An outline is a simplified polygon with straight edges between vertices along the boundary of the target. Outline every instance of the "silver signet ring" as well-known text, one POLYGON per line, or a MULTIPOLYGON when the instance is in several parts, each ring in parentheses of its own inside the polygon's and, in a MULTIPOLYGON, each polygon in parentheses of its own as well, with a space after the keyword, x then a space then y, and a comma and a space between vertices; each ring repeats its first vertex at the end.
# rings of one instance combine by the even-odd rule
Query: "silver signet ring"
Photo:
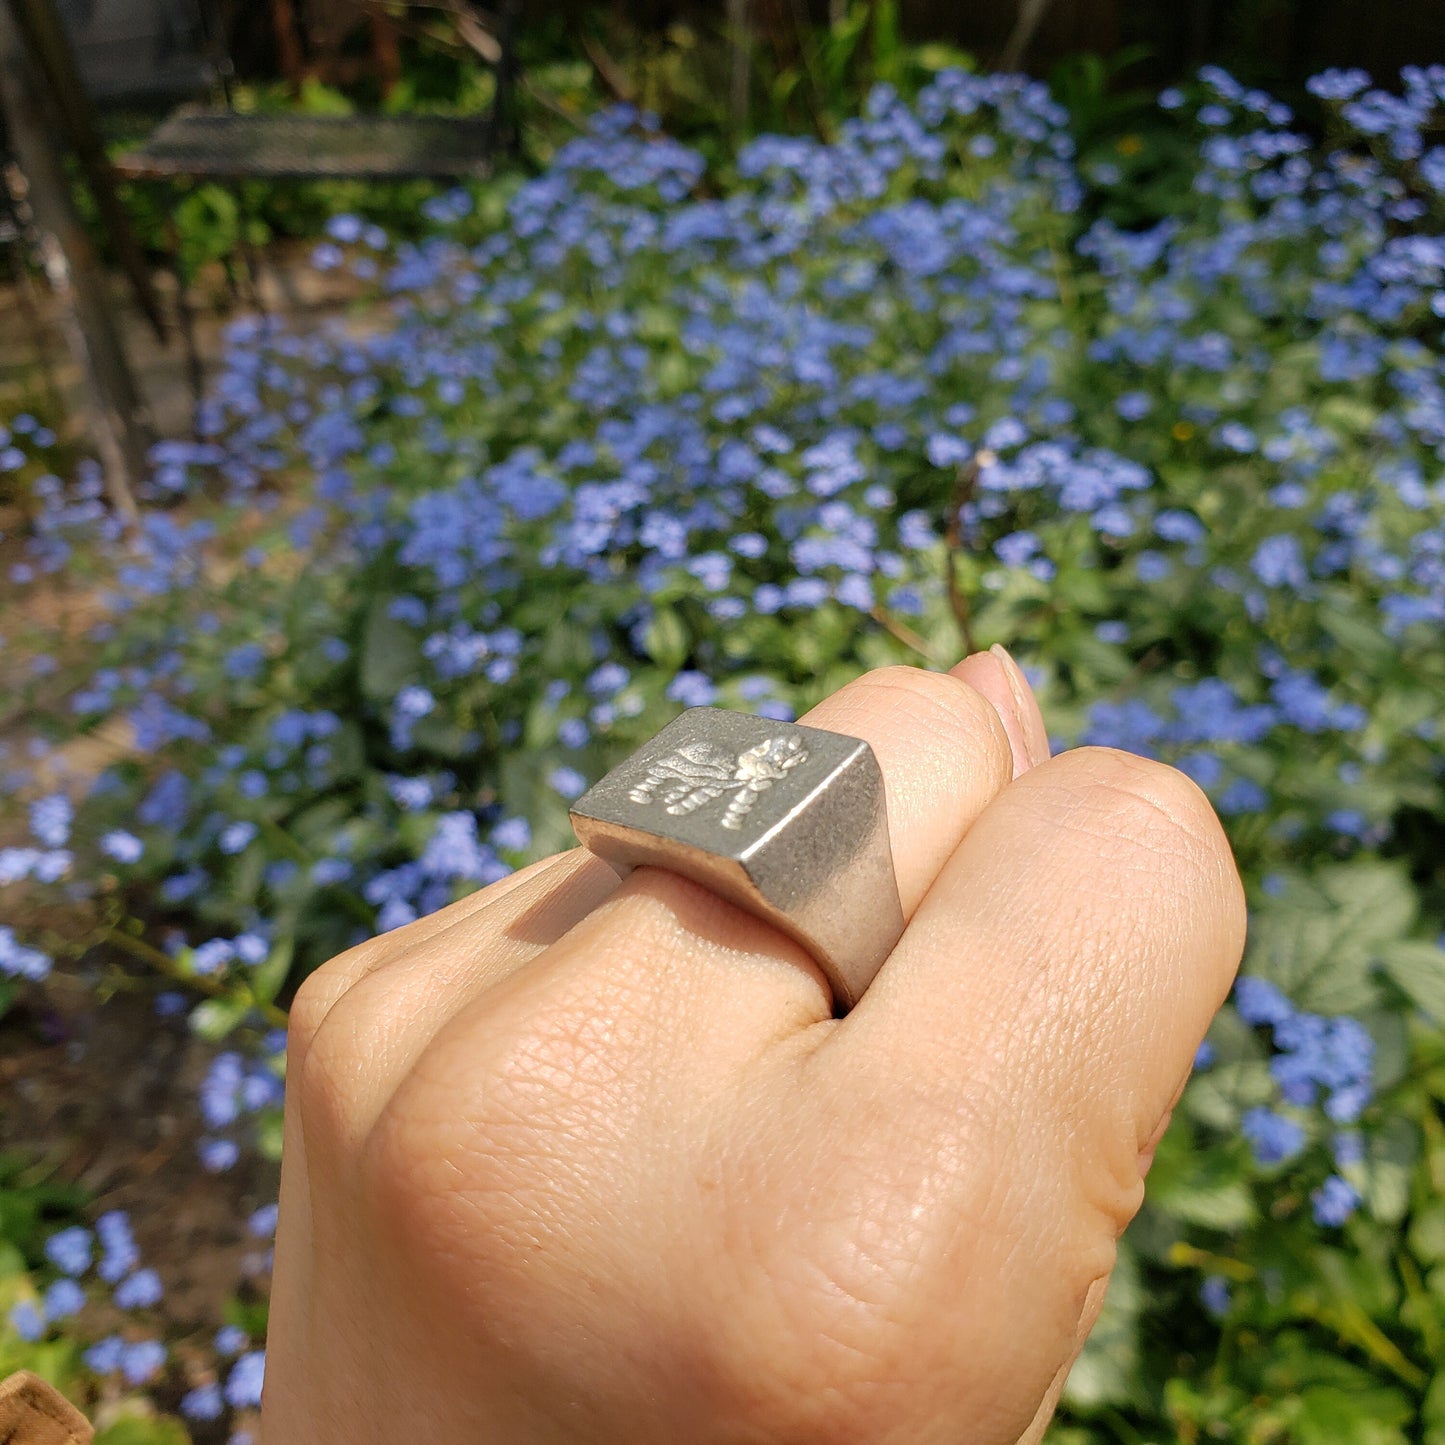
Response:
POLYGON ((790 935, 808 950, 828 977, 839 1014, 855 1005, 901 936, 904 920, 892 860, 881 771, 869 743, 842 734, 701 706, 685 712, 578 798, 569 813, 579 841, 624 876, 635 867, 652 864, 689 878, 790 935))

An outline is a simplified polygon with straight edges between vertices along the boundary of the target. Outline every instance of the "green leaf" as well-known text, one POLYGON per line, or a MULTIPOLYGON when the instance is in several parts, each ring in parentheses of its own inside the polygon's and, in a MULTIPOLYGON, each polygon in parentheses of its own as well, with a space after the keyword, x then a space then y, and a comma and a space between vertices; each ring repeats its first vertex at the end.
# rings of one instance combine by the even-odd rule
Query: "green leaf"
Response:
POLYGON ((1413 1419, 1414 1412, 1410 1402, 1401 1392, 1386 1388, 1348 1390, 1332 1386, 1311 1386, 1302 1393, 1294 1434, 1297 1445, 1409 1445, 1403 1427, 1413 1419))
POLYGON ((273 1162, 279 1162, 281 1155, 284 1125, 283 1116, 279 1110, 273 1110, 259 1116, 256 1125, 256 1145, 261 1156, 273 1162))
POLYGON ((232 859, 228 869, 228 890, 235 899, 253 902, 257 899, 264 880, 265 869, 270 860, 264 847, 249 847, 239 855, 232 859))
POLYGON ((479 737, 475 732, 435 715, 418 719, 413 730, 413 743, 416 750, 450 762, 459 762, 475 754, 481 746, 479 737))
POLYGON ((1237 1162, 1225 1150, 1199 1151, 1185 1129, 1173 1128, 1164 1135, 1148 1179, 1148 1197, 1153 1206, 1179 1222, 1221 1231, 1237 1231, 1254 1222, 1257 1212, 1253 1195, 1241 1176, 1237 1162))
POLYGON ((1397 1225, 1403 1220, 1409 1208, 1411 1177, 1421 1153, 1421 1138, 1417 1126, 1408 1118, 1392 1116, 1369 1138, 1367 1152, 1367 1172, 1364 1196, 1371 1213, 1384 1224, 1397 1225))
POLYGON ((1362 614, 1355 596, 1344 589, 1336 589, 1334 595, 1322 600, 1316 613, 1319 623, 1340 645, 1345 654, 1355 660, 1364 659, 1377 666, 1392 662, 1397 655, 1396 644, 1380 628, 1377 617, 1372 614, 1362 614))
POLYGON ((191 1012, 190 1025, 193 1032, 209 1042, 219 1042, 230 1034, 242 1021, 251 1008, 247 1000, 229 997, 205 999, 191 1012))
POLYGON ((389 615, 388 608, 393 599, 390 595, 377 595, 369 606, 363 631, 359 680, 362 693, 373 702, 389 703, 399 690, 419 676, 422 659, 418 637, 407 625, 389 615))
POLYGON ((1379 967, 1407 996, 1422 1011, 1438 1024, 1445 1025, 1445 951, 1435 944, 1426 941, 1404 940, 1390 945, 1381 952, 1379 967))
MULTIPOLYGON (((575 840, 567 815, 565 803, 546 780, 561 760, 556 754, 514 753, 507 761, 498 778, 499 801, 507 815, 526 817, 532 825, 534 849, 539 856, 574 846, 575 840)), ((564 756, 567 763, 585 773, 590 770, 587 755, 569 754, 564 756)), ((598 776, 605 769, 593 766, 592 776, 598 776)))
POLYGON ((1317 419, 1320 425, 1363 436, 1368 434, 1378 420, 1379 410, 1362 399, 1336 394, 1325 398, 1319 405, 1317 419))
POLYGON ((274 946, 265 960, 250 973, 253 997, 260 1003, 265 1004, 273 1002, 286 980, 294 955, 295 948, 294 937, 288 935, 281 938, 274 946))
POLYGON ((1365 1013, 1379 1000, 1372 976, 1375 963, 1387 946, 1395 944, 1413 926, 1419 903, 1402 863, 1359 861, 1328 867, 1309 877, 1291 877, 1282 896, 1262 902, 1253 917, 1246 968, 1275 982, 1302 1007, 1325 1014, 1365 1013))
POLYGON ((113 1421, 94 1436, 94 1445, 190 1445, 191 1437, 183 1424, 173 1417, 150 1414, 150 1407, 137 1401, 133 1407, 136 1413, 128 1413, 113 1421))
POLYGON ((286 822, 285 829, 294 843, 293 852, 298 862, 332 852, 337 838, 353 820, 355 811, 353 802, 348 798, 327 797, 297 812, 286 822))
POLYGON ((691 640, 687 627, 676 609, 662 608, 655 613, 645 632, 644 645, 647 652, 659 666, 670 672, 675 672, 681 668, 689 656, 691 640))
MULTIPOLYGON (((0 1320, 0 1379, 19 1369, 32 1370, 68 1395, 76 1393, 77 1376, 79 1367, 79 1351, 76 1342, 65 1337, 32 1343, 21 1341, 14 1334, 7 1337, 8 1325, 0 1320)), ((8 1316, 8 1306, 4 1312, 8 1316)))
POLYGON ((1409 1230, 1408 1241, 1410 1249, 1421 1262, 1431 1264, 1445 1262, 1445 1201, 1432 1200, 1416 1213, 1409 1230))
POLYGON ((1349 1250, 1321 1244, 1309 1251, 1309 1271, 1303 1286, 1304 1293, 1313 1298, 1350 1336, 1349 1319, 1362 1313, 1374 1320, 1393 1318, 1399 1310, 1400 1289, 1391 1257, 1391 1241, 1381 1231, 1357 1238, 1349 1250))
POLYGON ((244 1298, 233 1296, 223 1306, 224 1322, 238 1327, 253 1339, 260 1340, 266 1337, 269 1318, 269 1305, 266 1297, 244 1298))
POLYGON ((1272 1104, 1278 1097, 1278 1087, 1268 1072, 1268 1066, 1262 1057, 1217 1065, 1191 1078, 1182 1101, 1182 1108, 1188 1117, 1222 1132, 1231 1132, 1237 1128, 1241 1114, 1251 1106, 1272 1104))
POLYGON ((1440 1370, 1436 1375, 1426 1392, 1421 1408, 1421 1422, 1425 1428, 1424 1439, 1431 1440, 1438 1440, 1445 1437, 1445 1370, 1440 1370))

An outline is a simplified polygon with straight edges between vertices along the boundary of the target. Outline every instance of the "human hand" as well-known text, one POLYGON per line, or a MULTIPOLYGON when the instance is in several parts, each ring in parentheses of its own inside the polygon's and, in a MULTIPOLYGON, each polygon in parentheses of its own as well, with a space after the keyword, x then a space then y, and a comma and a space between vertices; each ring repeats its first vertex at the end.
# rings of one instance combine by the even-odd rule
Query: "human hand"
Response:
POLYGON ((1207 800, 1181 773, 1123 753, 1083 748, 1051 760, 1037 704, 1007 657, 979 653, 946 675, 889 667, 845 687, 800 721, 868 740, 882 769, 906 932, 859 1006, 837 1021, 820 970, 794 941, 687 880, 647 867, 622 880, 580 848, 537 863, 433 916, 350 950, 307 979, 292 1011, 282 1188, 264 1411, 265 1445, 522 1442, 1036 1442, 1102 1302, 1118 1236, 1139 1205, 1149 1157, 1242 953, 1245 910, 1231 854, 1207 800))

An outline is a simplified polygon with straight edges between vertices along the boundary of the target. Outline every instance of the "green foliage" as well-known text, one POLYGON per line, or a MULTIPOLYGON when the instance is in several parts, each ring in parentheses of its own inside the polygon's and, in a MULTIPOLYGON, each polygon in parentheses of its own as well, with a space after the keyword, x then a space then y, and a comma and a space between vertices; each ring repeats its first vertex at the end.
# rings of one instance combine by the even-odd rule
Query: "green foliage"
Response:
POLYGON ((1060 61, 1049 75, 1051 91, 1069 111, 1081 169, 1094 183, 1089 210, 1127 228, 1156 224, 1185 208, 1195 172, 1195 151, 1190 138, 1159 109, 1155 90, 1126 83, 1127 74, 1149 58, 1143 47, 1129 47, 1108 57, 1087 51, 1060 61))
POLYGON ((13 1261, 15 1268, 38 1265, 42 1259, 42 1245, 47 1234, 76 1217, 85 1201, 85 1192, 76 1186, 58 1182, 54 1177, 54 1164, 31 1159, 17 1152, 0 1152, 0 1249, 10 1252, 4 1257, 13 1261))
POLYGON ((947 43, 910 41, 903 36, 898 0, 848 0, 827 24, 811 24, 801 10, 751 16, 747 27, 736 35, 717 22, 707 27, 677 22, 661 34, 622 21, 616 13, 596 12, 591 16, 593 57, 624 99, 659 114, 669 132, 697 147, 726 180, 735 148, 750 135, 773 132, 813 134, 831 141, 844 121, 857 112, 859 97, 880 83, 911 96, 942 70, 972 65, 968 55, 947 43), (741 112, 735 112, 733 75, 740 51, 746 74, 741 112))
POLYGON ((119 1413, 95 1435, 94 1445, 190 1445, 191 1436, 182 1422, 173 1417, 159 1415, 139 1401, 130 1406, 130 1413, 119 1413))
MULTIPOLYGON (((1445 1173, 1445 1043, 1437 1032, 1383 1010, 1369 1017, 1382 1046, 1374 1131, 1362 1163, 1345 1171, 1367 1202, 1334 1240, 1309 1227, 1310 1196, 1291 1167, 1259 1173, 1237 1131, 1242 1112, 1275 1096, 1265 1054, 1254 1034, 1223 1014, 1213 1030, 1220 1061, 1192 1084, 1156 1156, 1144 1210, 1121 1244, 1122 1291, 1111 1290, 1100 1328, 1091 1339, 1066 1395, 1072 1411, 1098 1421, 1089 1431, 1057 1431, 1058 1443, 1136 1438, 1110 1421, 1167 1421, 1168 1439, 1190 1440, 1402 1442, 1434 1439, 1441 1398, 1434 1374, 1445 1341, 1445 1217, 1438 1200, 1445 1173), (1200 1308, 1194 1285, 1205 1277, 1227 1282, 1229 1307, 1218 1325, 1200 1308)), ((1319 1158, 1329 1142, 1318 1133, 1308 1148, 1319 1158)))

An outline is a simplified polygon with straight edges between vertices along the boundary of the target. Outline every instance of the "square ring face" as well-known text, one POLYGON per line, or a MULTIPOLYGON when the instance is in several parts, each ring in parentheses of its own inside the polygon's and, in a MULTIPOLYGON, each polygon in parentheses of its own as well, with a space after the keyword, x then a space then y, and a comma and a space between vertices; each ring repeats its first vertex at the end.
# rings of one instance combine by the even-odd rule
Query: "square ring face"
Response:
POLYGON ((883 779, 869 744, 857 738, 718 709, 696 708, 682 714, 579 798, 570 812, 579 841, 624 874, 641 865, 655 865, 690 878, 787 932, 807 948, 828 978, 837 1008, 856 1003, 903 931, 904 922, 892 863, 883 779))
POLYGON ((598 819, 609 824, 744 863, 781 828, 797 823, 820 793, 842 773, 857 769, 862 753, 877 772, 866 743, 839 734, 715 708, 695 708, 682 714, 584 794, 572 807, 574 817, 598 819))

